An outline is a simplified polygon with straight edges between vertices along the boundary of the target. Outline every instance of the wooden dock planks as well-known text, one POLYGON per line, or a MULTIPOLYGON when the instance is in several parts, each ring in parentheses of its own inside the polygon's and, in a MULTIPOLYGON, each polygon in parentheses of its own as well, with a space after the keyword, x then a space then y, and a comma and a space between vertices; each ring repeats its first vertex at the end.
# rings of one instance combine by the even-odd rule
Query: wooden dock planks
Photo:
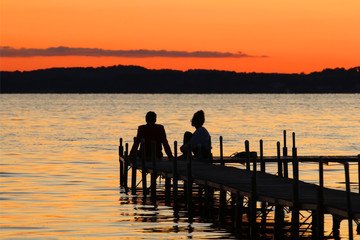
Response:
MULTIPOLYGON (((192 162, 192 172, 193 182, 200 185, 205 185, 219 189, 223 189, 233 193, 238 193, 243 196, 251 197, 251 181, 252 171, 233 167, 223 166, 194 161, 192 162)), ((257 200, 289 207, 293 207, 293 187, 294 179, 280 177, 270 174, 257 171, 256 178, 257 185, 256 188, 257 200)), ((325 213, 333 214, 345 218, 349 218, 346 202, 346 191, 324 188, 324 207, 325 213)), ((318 185, 307 183, 299 181, 299 204, 301 210, 316 210, 318 207, 318 201, 317 197, 318 185)), ((173 163, 169 161, 159 161, 156 165, 157 174, 164 177, 173 177, 173 163)), ((360 219, 360 194, 356 193, 351 193, 351 200, 352 218, 356 219, 360 219)), ((188 176, 186 166, 186 160, 178 160, 177 168, 178 172, 178 180, 188 181, 188 176)), ((152 173, 152 163, 146 161, 146 171, 152 173)), ((135 166, 141 166, 140 162, 135 166)))

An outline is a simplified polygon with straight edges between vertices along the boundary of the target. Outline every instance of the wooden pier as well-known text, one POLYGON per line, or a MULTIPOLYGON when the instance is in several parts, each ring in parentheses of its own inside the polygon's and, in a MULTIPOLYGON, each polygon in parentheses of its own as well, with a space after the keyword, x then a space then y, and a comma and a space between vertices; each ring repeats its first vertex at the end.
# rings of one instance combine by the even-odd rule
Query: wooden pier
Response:
POLYGON ((219 216, 229 202, 226 196, 231 196, 231 206, 233 210, 234 228, 241 228, 243 215, 247 214, 249 220, 248 239, 260 239, 259 220, 268 214, 267 207, 275 208, 274 213, 274 233, 275 239, 283 239, 284 209, 291 211, 291 239, 300 239, 300 211, 310 211, 312 216, 311 233, 314 239, 325 239, 324 232, 324 214, 331 214, 333 218, 333 234, 334 240, 339 235, 340 221, 346 219, 348 223, 348 229, 349 239, 353 239, 353 220, 357 223, 357 231, 360 235, 359 221, 360 217, 360 192, 356 193, 350 191, 349 162, 354 162, 358 164, 358 184, 360 184, 360 156, 322 157, 323 156, 303 157, 297 156, 297 150, 295 146, 295 136, 293 132, 293 140, 292 157, 287 156, 286 141, 286 134, 284 130, 284 139, 283 156, 280 156, 280 143, 277 144, 277 156, 271 157, 263 157, 262 144, 260 139, 260 156, 256 158, 250 158, 249 142, 245 141, 245 158, 231 158, 223 156, 222 138, 220 138, 220 156, 207 159, 193 159, 190 155, 185 159, 177 159, 177 142, 174 143, 175 157, 172 162, 166 159, 158 160, 153 155, 151 160, 144 157, 140 159, 129 159, 128 154, 129 148, 128 144, 123 145, 122 139, 120 139, 119 153, 120 173, 120 185, 133 194, 140 190, 145 198, 149 193, 152 200, 157 198, 157 177, 165 178, 165 198, 169 201, 171 195, 174 208, 177 204, 179 181, 183 182, 183 186, 186 197, 186 208, 191 213, 193 206, 193 188, 197 186, 206 189, 214 189, 219 191, 219 216), (323 163, 338 162, 344 165, 345 191, 325 188, 323 174, 323 163), (300 162, 316 162, 319 166, 319 185, 307 183, 299 180, 299 166, 300 162), (278 171, 277 175, 266 173, 266 165, 271 162, 277 163, 278 171), (241 163, 246 165, 246 170, 231 166, 226 166, 227 163, 241 163), (292 164, 292 178, 289 179, 288 164, 292 164), (130 185, 128 181, 128 171, 132 172, 130 185), (245 211, 244 199, 248 199, 245 211), (140 181, 142 184, 139 190, 140 181), (142 174, 137 174, 138 170, 142 174), (261 203, 261 207, 257 206, 261 203))

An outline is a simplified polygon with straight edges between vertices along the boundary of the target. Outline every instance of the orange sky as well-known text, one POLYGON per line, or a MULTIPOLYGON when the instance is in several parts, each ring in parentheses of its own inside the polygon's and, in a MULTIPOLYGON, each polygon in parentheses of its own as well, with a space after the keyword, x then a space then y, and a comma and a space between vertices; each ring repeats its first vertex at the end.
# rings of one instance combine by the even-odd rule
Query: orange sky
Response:
POLYGON ((317 71, 327 68, 343 67, 348 68, 360 65, 360 0, 354 0, 300 0, 291 1, 279 0, 262 0, 252 1, 226 0, 222 1, 208 0, 184 0, 180 1, 158 0, 147 1, 143 0, 122 1, 117 0, 0 0, 0 46, 17 50, 26 49, 44 49, 62 46, 72 49, 77 48, 113 50, 159 50, 189 52, 243 53, 251 57, 175 57, 171 56, 161 57, 71 56, 54 56, 10 57, 0 51, 0 70, 27 70, 54 67, 127 65, 138 65, 150 68, 167 68, 184 70, 197 68, 208 69, 231 70, 241 72, 306 72, 317 71))

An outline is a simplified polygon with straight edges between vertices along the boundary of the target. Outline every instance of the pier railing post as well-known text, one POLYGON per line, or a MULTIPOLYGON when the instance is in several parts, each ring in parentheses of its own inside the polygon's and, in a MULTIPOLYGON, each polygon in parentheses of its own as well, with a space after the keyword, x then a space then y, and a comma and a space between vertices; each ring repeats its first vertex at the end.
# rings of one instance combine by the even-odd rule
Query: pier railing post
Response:
POLYGON ((120 159, 124 157, 124 153, 123 140, 121 137, 119 140, 119 172, 120 186, 123 186, 124 184, 124 162, 120 159))
POLYGON ((299 209, 299 168, 298 164, 297 151, 295 145, 295 134, 293 131, 293 152, 292 150, 293 156, 293 181, 294 179, 293 186, 293 200, 292 219, 292 239, 299 239, 299 209))
POLYGON ((288 153, 287 147, 286 144, 286 130, 284 130, 283 133, 283 140, 284 144, 283 149, 283 156, 286 157, 287 157, 288 153))
POLYGON ((219 137, 220 147, 220 161, 222 166, 225 166, 225 163, 223 157, 223 137, 221 136, 219 137))
POLYGON ((142 182, 143 194, 144 198, 146 198, 147 192, 147 179, 146 166, 146 154, 145 139, 141 139, 141 145, 143 146, 141 159, 142 175, 142 182))
POLYGON ((155 141, 151 141, 152 157, 152 166, 151 181, 151 196, 153 200, 153 202, 156 198, 156 181, 157 177, 156 160, 156 143, 155 141))
MULTIPOLYGON (((137 149, 135 149, 135 155, 133 159, 132 160, 132 173, 131 188, 132 192, 131 190, 132 195, 135 195, 136 193, 136 186, 137 164, 137 158, 138 154, 137 153, 137 149)), ((134 139, 134 145, 135 145, 137 140, 135 136, 134 139)))
POLYGON ((246 168, 249 172, 250 170, 250 154, 249 145, 249 141, 247 140, 246 139, 245 144, 246 160, 246 168))
POLYGON ((280 142, 277 142, 277 159, 278 171, 278 175, 279 177, 283 177, 282 164, 281 160, 280 147, 280 142))
POLYGON ((260 166, 261 172, 266 172, 266 168, 264 159, 263 158, 263 141, 262 139, 259 141, 260 145, 260 166))
POLYGON ((360 153, 358 156, 358 189, 360 195, 360 153))
POLYGON ((316 216, 317 214, 316 218, 317 222, 315 223, 313 220, 313 224, 316 224, 316 239, 320 239, 320 240, 324 238, 324 187, 323 168, 323 160, 321 156, 319 159, 319 178, 318 197, 318 206, 316 216))
POLYGON ((177 141, 174 141, 174 151, 173 168, 173 201, 174 207, 177 207, 177 203, 178 203, 177 199, 178 193, 178 180, 177 163, 177 141))
POLYGON ((349 240, 353 240, 353 236, 352 219, 352 213, 351 198, 350 179, 349 167, 349 163, 348 162, 344 162, 345 173, 346 191, 347 204, 348 220, 349 238, 349 240))
MULTIPOLYGON (((189 150, 187 154, 187 207, 190 214, 191 212, 191 208, 192 202, 191 204, 192 198, 192 157, 191 150, 189 150)), ((192 147, 193 146, 189 145, 189 149, 192 149, 192 147)))
POLYGON ((250 215, 250 239, 254 239, 254 240, 258 238, 258 233, 256 224, 256 220, 257 198, 257 192, 256 194, 257 188, 257 183, 256 179, 257 165, 256 159, 254 159, 253 164, 253 168, 251 180, 251 188, 250 215))
POLYGON ((124 175, 123 180, 124 182, 125 192, 128 192, 128 178, 129 162, 128 150, 129 148, 128 143, 125 144, 125 148, 124 165, 124 175))

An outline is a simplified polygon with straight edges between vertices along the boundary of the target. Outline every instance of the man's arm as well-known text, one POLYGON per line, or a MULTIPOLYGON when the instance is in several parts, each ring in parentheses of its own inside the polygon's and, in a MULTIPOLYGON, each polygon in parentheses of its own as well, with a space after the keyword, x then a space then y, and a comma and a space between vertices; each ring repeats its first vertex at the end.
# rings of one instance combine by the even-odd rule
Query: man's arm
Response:
POLYGON ((166 137, 166 133, 164 128, 162 128, 163 133, 162 134, 162 143, 164 147, 164 149, 169 159, 170 160, 174 159, 173 158, 172 152, 167 139, 166 137))

